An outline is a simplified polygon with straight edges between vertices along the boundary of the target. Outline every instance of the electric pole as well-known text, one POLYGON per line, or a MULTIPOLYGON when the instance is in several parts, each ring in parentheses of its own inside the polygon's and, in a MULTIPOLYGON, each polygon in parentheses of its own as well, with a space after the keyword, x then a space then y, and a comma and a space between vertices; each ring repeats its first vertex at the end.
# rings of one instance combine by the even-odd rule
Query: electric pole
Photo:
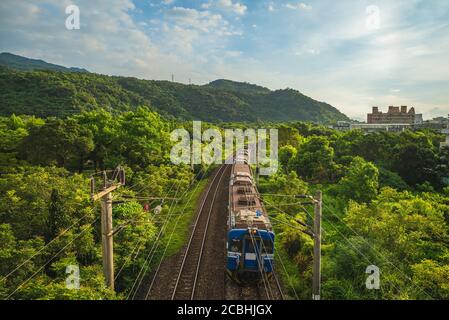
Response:
POLYGON ((103 263, 103 267, 106 280, 106 285, 114 291, 114 272, 113 249, 113 237, 112 214, 112 195, 110 191, 102 198, 101 209, 101 218, 102 240, 103 263))
POLYGON ((322 191, 317 191, 315 196, 314 203, 314 247, 313 270, 313 285, 312 300, 320 300, 321 278, 321 230, 322 208, 322 191))
POLYGON ((106 284, 110 289, 114 290, 114 269, 113 246, 113 236, 114 232, 113 228, 112 211, 112 192, 121 186, 125 184, 125 171, 119 166, 114 172, 112 180, 108 180, 107 177, 106 172, 103 172, 103 190, 95 194, 95 182, 94 178, 91 178, 91 197, 93 201, 101 199, 101 223, 102 245, 103 271, 106 280, 106 284), (120 179, 118 183, 114 182, 117 178, 120 179))
MULTIPOLYGON (((312 201, 300 202, 299 203, 309 216, 308 210, 303 207, 306 205, 310 206, 313 205, 314 207, 313 228, 311 227, 309 223, 305 223, 299 220, 294 220, 299 224, 308 229, 304 230, 299 230, 313 238, 314 243, 313 252, 313 262, 312 271, 313 275, 312 288, 312 300, 320 300, 321 282, 321 238, 322 206, 322 191, 316 191, 315 196, 304 194, 291 195, 295 198, 300 199, 307 199, 312 201), (314 229, 312 231, 309 229, 314 229)), ((287 195, 281 194, 279 195, 284 197, 287 195)), ((276 195, 271 194, 272 197, 276 195)))

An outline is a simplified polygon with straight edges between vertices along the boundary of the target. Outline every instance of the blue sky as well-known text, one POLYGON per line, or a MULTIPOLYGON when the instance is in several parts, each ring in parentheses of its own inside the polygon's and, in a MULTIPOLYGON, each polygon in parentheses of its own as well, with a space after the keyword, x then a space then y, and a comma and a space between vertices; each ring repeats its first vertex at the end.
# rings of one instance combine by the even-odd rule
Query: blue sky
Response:
POLYGON ((220 78, 251 82, 275 89, 290 87, 316 99, 330 103, 353 118, 363 119, 373 104, 385 109, 389 105, 412 105, 427 118, 449 113, 449 2, 445 0, 384 0, 380 1, 330 0, 303 1, 287 0, 278 1, 258 0, 147 0, 143 1, 121 0, 1 0, 0 5, 0 50, 23 55, 69 66, 85 67, 93 72, 151 79, 170 79, 172 73, 178 82, 201 84, 220 78), (81 30, 67 30, 65 8, 73 3, 80 8, 81 30))

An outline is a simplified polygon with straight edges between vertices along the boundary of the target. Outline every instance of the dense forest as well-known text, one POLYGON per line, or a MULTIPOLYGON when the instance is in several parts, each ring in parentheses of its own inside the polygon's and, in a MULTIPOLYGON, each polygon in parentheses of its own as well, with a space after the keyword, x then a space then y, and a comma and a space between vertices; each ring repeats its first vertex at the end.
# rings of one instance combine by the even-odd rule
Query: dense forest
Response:
MULTIPOLYGON (((165 119, 146 107, 118 114, 101 109, 86 111, 64 118, 40 118, 27 115, 0 117, 0 298, 7 299, 132 299, 143 279, 161 259, 177 252, 185 242, 195 205, 208 175, 205 168, 197 166, 193 173, 189 167, 171 165, 169 158, 171 130, 189 124, 165 119), (115 237, 116 293, 104 286, 101 261, 101 237, 99 227, 99 204, 90 200, 89 177, 102 169, 112 170, 119 164, 125 168, 128 182, 114 194, 114 224, 124 226, 115 237), (67 265, 80 265, 81 290, 66 289, 67 265), (147 197, 174 198, 178 200, 146 202, 147 197), (158 215, 152 210, 159 205, 163 207, 158 215)), ((279 172, 273 176, 260 179, 260 188, 277 233, 276 251, 280 254, 276 262, 290 298, 311 299, 312 239, 302 232, 304 224, 311 224, 311 210, 295 204, 287 197, 278 198, 267 194, 312 194, 318 189, 323 191, 323 299, 449 299, 449 187, 444 185, 442 178, 449 176, 449 148, 438 149, 442 136, 432 131, 406 131, 402 133, 378 133, 366 135, 359 131, 342 133, 312 123, 292 122, 288 123, 264 123, 265 127, 279 128, 279 172), (379 266, 381 274, 380 290, 367 290, 365 286, 367 265, 379 266)))
POLYGON ((189 166, 173 166, 169 159, 169 134, 173 128, 173 124, 162 119, 159 115, 144 108, 117 116, 103 110, 88 112, 63 120, 54 118, 42 119, 27 116, 0 118, 0 240, 0 297, 11 299, 124 299, 134 297, 141 285, 143 279, 162 258, 177 252, 184 243, 195 205, 209 174, 208 169, 197 166, 197 172, 192 173, 189 166), (113 169, 120 163, 126 170, 127 185, 114 193, 114 225, 122 226, 115 236, 116 294, 105 287, 102 269, 99 203, 93 203, 90 197, 89 180, 91 176, 101 181, 101 176, 92 175, 102 169, 113 169), (65 268, 70 265, 80 266, 81 290, 67 290, 65 280, 67 276, 65 268), (155 215, 153 211, 158 206, 162 207, 160 214, 155 215), (160 197, 159 201, 147 198, 160 197), (177 200, 163 201, 171 197, 177 200))
MULTIPOLYGON (((449 187, 443 183, 443 177, 449 177, 449 148, 439 149, 439 143, 443 137, 432 131, 407 131, 400 133, 375 133, 366 135, 357 130, 343 133, 302 123, 281 126, 279 160, 282 167, 282 172, 261 181, 260 191, 269 194, 313 194, 317 190, 323 190, 323 282, 322 293, 323 299, 447 299, 449 295, 449 269, 448 265, 449 233, 449 187), (367 266, 376 265, 380 271, 380 290, 368 290, 365 285, 367 266)), ((304 228, 301 223, 312 224, 313 209, 291 204, 298 202, 287 197, 278 198, 268 195, 263 200, 274 208, 271 212, 278 236, 278 249, 288 262, 284 270, 284 275, 293 295, 302 299, 308 299, 311 295, 311 268, 313 245, 312 239, 302 232, 304 228)))
POLYGON ((24 114, 45 117, 53 116, 62 118, 82 112, 103 108, 115 113, 126 111, 134 111, 140 106, 146 106, 166 117, 186 120, 191 119, 213 122, 276 121, 298 120, 327 123, 349 119, 331 105, 314 100, 293 89, 278 90, 274 91, 255 85, 224 80, 218 80, 206 85, 186 85, 174 82, 145 80, 133 78, 108 76, 85 72, 65 72, 70 69, 60 70, 42 65, 42 70, 34 66, 34 61, 27 63, 15 60, 11 64, 8 59, 2 64, 0 58, 0 85, 0 115, 24 114))

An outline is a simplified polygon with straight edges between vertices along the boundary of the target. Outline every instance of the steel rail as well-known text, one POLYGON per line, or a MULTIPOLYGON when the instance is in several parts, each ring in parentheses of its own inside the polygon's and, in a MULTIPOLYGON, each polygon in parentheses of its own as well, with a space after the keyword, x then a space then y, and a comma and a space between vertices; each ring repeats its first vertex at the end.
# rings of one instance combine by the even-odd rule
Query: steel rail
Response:
POLYGON ((221 175, 216 188, 212 199, 212 203, 209 210, 208 215, 207 223, 206 224, 201 247, 200 251, 200 255, 198 259, 195 275, 193 285, 192 287, 191 300, 193 300, 195 292, 198 276, 202 258, 203 254, 203 250, 205 243, 211 216, 213 209, 215 201, 218 191, 219 190, 221 181, 224 176, 227 169, 226 165, 225 167, 224 165, 224 169, 221 175))
POLYGON ((218 170, 210 184, 202 200, 202 202, 196 219, 193 228, 191 235, 189 239, 179 272, 176 281, 174 288, 172 293, 171 300, 174 300, 178 287, 184 268, 187 257, 190 250, 195 233, 197 229, 198 223, 203 212, 203 209, 207 200, 209 193, 212 188, 217 177, 224 172, 225 166, 221 166, 218 170))

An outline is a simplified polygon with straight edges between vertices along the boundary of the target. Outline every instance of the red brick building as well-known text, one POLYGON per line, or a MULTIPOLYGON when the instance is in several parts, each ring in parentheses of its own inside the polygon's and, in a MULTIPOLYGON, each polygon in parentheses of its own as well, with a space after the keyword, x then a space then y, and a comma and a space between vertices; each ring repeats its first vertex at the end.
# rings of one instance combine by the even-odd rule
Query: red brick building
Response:
POLYGON ((378 107, 373 107, 373 111, 368 116, 367 123, 370 124, 417 124, 422 123, 422 114, 416 114, 415 110, 412 106, 409 111, 407 106, 396 107, 394 106, 390 106, 387 113, 380 112, 378 107))

